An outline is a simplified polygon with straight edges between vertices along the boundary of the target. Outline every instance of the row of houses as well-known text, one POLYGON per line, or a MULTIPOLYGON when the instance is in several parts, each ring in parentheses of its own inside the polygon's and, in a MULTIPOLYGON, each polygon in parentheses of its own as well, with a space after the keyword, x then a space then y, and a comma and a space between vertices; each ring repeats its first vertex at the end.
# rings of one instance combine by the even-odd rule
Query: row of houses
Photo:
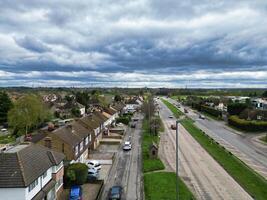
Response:
POLYGON ((88 156, 92 150, 96 149, 104 133, 108 136, 110 127, 122 111, 125 105, 121 103, 117 103, 107 108, 97 110, 82 118, 76 119, 62 127, 52 130, 51 129, 43 130, 32 138, 31 142, 21 144, 6 150, 0 153, 0 197, 6 200, 39 200, 43 199, 47 200, 58 199, 58 198, 63 190, 63 185, 64 165, 77 162, 85 163, 88 158, 88 156))

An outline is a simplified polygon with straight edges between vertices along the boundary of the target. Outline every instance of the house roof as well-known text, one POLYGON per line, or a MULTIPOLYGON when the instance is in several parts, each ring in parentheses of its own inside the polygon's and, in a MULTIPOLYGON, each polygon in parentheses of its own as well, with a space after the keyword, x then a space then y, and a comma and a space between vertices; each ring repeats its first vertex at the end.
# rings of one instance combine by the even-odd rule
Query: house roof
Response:
POLYGON ((51 167, 60 163, 65 158, 64 154, 57 152, 51 150, 45 147, 39 145, 33 144, 21 144, 5 152, 0 154, 0 188, 26 187, 32 183, 36 179, 39 177, 51 167))
POLYGON ((86 127, 91 127, 89 128, 95 129, 101 126, 99 125, 104 122, 103 119, 100 119, 99 116, 97 116, 95 112, 93 113, 92 113, 89 115, 79 119, 78 121, 80 121, 83 125, 84 123, 86 127))
POLYGON ((108 108, 104 108, 104 111, 111 115, 114 115, 117 111, 110 107, 106 107, 108 108))

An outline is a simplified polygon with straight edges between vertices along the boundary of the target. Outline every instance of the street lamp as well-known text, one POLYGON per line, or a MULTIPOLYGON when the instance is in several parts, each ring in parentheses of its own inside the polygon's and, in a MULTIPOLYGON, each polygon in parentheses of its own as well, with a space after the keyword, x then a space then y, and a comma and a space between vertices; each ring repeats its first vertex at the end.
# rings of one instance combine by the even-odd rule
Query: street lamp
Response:
POLYGON ((179 192, 178 194, 179 190, 178 183, 179 179, 178 168, 178 153, 179 149, 178 144, 178 126, 180 121, 178 120, 176 120, 176 200, 179 200, 179 192))
POLYGON ((184 120, 185 116, 181 116, 180 118, 176 120, 176 200, 179 200, 179 190, 178 183, 179 179, 178 166, 178 159, 179 161, 178 156, 179 149, 178 140, 178 128, 179 124, 182 120, 183 118, 184 120))

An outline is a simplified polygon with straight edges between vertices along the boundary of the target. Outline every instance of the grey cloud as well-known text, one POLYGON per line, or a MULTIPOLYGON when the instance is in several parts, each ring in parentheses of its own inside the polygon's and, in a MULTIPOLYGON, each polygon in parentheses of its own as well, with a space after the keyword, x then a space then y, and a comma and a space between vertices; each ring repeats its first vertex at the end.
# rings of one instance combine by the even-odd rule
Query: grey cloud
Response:
POLYGON ((42 53, 46 52, 51 51, 51 48, 50 48, 39 40, 36 39, 36 38, 29 36, 25 36, 22 38, 15 38, 16 43, 23 48, 24 48, 31 51, 35 52, 42 53))

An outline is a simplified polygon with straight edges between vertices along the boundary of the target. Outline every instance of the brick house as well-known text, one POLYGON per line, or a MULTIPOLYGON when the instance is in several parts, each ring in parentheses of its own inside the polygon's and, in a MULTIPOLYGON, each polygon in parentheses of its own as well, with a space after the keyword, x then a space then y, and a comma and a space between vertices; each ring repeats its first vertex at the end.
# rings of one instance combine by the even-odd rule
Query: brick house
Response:
POLYGON ((43 199, 50 200, 58 199, 59 196, 63 190, 63 181, 64 169, 63 164, 64 154, 53 151, 52 150, 42 146, 28 143, 24 143, 11 148, 5 151, 0 154, 0 198, 7 200, 39 200, 43 199))
POLYGON ((89 148, 91 144, 92 140, 92 132, 88 129, 81 125, 78 121, 75 121, 63 127, 57 129, 51 132, 48 132, 42 133, 42 136, 39 135, 38 138, 33 138, 32 141, 38 144, 40 144, 58 152, 63 152, 66 156, 65 161, 68 163, 78 162, 82 162, 83 163, 88 158, 89 148))

